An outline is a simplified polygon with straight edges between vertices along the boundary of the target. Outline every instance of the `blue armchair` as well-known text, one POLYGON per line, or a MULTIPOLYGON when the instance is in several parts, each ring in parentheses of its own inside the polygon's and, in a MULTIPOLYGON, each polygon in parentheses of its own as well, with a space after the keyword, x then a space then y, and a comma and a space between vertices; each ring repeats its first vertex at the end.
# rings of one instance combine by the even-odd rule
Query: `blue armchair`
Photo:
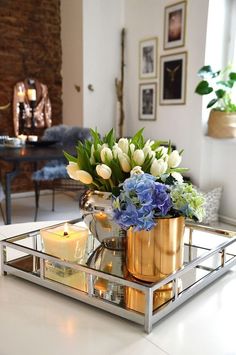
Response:
MULTIPOLYGON (((52 212, 55 208, 55 191, 70 191, 83 192, 87 189, 83 184, 78 181, 75 181, 69 178, 66 168, 67 163, 66 159, 58 161, 54 159, 48 163, 42 168, 38 170, 33 173, 32 178, 34 180, 35 192, 35 216, 34 220, 36 221, 37 219, 39 204, 40 191, 42 183, 46 185, 45 183, 50 183, 49 188, 52 189, 52 212)), ((46 129, 42 138, 42 140, 54 140, 59 143, 55 143, 60 146, 62 150, 63 150, 73 155, 76 155, 76 146, 79 141, 83 142, 87 139, 90 139, 90 132, 88 128, 83 128, 76 126, 58 125, 46 129)))

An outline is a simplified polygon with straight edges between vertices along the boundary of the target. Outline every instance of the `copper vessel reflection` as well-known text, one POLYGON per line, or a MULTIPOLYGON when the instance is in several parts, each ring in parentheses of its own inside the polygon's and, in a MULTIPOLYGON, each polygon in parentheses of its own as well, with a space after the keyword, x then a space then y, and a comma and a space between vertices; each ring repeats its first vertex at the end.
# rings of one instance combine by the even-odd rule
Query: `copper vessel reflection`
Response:
MULTIPOLYGON (((141 291, 130 287, 126 287, 125 292, 125 304, 127 308, 131 309, 140 313, 145 313, 145 294, 141 291)), ((167 287, 168 288, 161 288, 161 289, 154 292, 153 297, 153 311, 164 304, 169 301, 173 298, 173 290, 167 287)))
MULTIPOLYGON (((184 221, 184 217, 177 217, 175 218, 159 218, 155 227, 149 231, 141 230, 143 231, 135 231, 131 227, 127 233, 127 248, 126 263, 128 271, 136 278, 148 282, 156 282, 168 276, 178 269, 182 267, 183 263, 183 247, 184 243, 183 238, 185 222, 184 221)), ((171 285, 168 286, 171 290, 171 285)))

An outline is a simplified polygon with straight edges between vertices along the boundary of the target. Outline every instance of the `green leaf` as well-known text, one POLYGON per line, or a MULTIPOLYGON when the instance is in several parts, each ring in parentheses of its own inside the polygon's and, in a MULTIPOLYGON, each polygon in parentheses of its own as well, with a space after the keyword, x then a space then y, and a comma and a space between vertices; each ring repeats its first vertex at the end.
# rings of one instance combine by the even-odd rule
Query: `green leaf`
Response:
POLYGON ((115 143, 115 139, 116 141, 115 136, 114 130, 113 128, 107 133, 109 134, 106 134, 104 138, 104 142, 108 144, 109 148, 112 148, 115 143))
POLYGON ((203 78, 214 78, 218 76, 222 72, 220 71, 213 72, 215 71, 213 71, 211 66, 209 65, 205 65, 207 66, 204 66, 199 70, 197 74, 199 74, 197 75, 203 78))
POLYGON ((138 146, 138 148, 143 141, 144 141, 143 136, 143 132, 144 128, 143 128, 139 130, 133 137, 131 141, 131 143, 135 144, 135 146, 138 146))
POLYGON ((208 103, 207 108, 209 108, 213 106, 218 100, 218 98, 215 98, 213 99, 208 103))
POLYGON ((207 76, 210 72, 210 74, 213 73, 212 69, 210 65, 205 65, 207 66, 204 66, 200 69, 199 70, 197 74, 202 77, 204 77, 207 73, 207 76))
POLYGON ((215 91, 215 93, 218 99, 223 98, 226 92, 226 91, 222 89, 219 89, 215 91))
POLYGON ((77 163, 77 157, 75 157, 64 151, 63 152, 63 153, 66 159, 70 162, 70 161, 73 162, 77 163))
POLYGON ((197 86, 195 90, 195 94, 196 93, 200 95, 206 95, 212 92, 213 90, 214 89, 210 86, 209 85, 207 81, 206 80, 202 80, 197 86))
POLYGON ((236 73, 235 72, 231 72, 230 74, 229 72, 229 76, 230 80, 235 81, 236 81, 236 73))

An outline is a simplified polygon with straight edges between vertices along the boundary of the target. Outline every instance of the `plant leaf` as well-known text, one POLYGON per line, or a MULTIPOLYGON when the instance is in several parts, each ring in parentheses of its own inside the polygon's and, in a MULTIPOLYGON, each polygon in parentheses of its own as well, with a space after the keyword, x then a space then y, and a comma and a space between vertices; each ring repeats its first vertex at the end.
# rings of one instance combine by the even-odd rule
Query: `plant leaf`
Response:
POLYGON ((68 153, 64 151, 63 152, 63 153, 66 159, 70 162, 70 161, 73 162, 77 163, 77 157, 75 157, 68 153))
POLYGON ((217 90, 215 92, 218 99, 223 98, 226 92, 225 90, 221 89, 217 90))
POLYGON ((207 108, 209 108, 213 106, 218 100, 218 98, 215 98, 213 99, 208 103, 207 108))
POLYGON ((235 72, 231 72, 230 74, 229 72, 229 76, 230 80, 235 81, 236 81, 236 73, 235 72))
POLYGON ((200 95, 206 95, 212 92, 213 90, 214 89, 210 86, 209 85, 207 81, 206 80, 202 80, 197 86, 195 90, 195 94, 196 93, 200 95))

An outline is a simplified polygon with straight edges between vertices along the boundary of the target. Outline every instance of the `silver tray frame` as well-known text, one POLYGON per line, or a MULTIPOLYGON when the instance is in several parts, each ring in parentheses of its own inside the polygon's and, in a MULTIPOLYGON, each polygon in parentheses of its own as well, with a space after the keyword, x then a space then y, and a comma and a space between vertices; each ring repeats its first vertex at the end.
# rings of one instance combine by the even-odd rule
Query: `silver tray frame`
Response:
POLYGON ((189 230, 189 242, 187 245, 190 249, 192 245, 192 235, 194 230, 201 231, 227 237, 228 240, 218 245, 212 249, 204 248, 205 252, 200 256, 189 262, 180 269, 159 282, 148 285, 126 279, 97 270, 89 268, 88 266, 67 262, 56 257, 47 254, 15 243, 18 239, 22 239, 22 236, 37 237, 39 230, 4 239, 0 242, 1 264, 1 275, 11 274, 78 300, 93 306, 107 311, 127 319, 144 326, 145 333, 150 333, 154 324, 174 310, 198 292, 227 272, 232 267, 236 264, 236 253, 227 254, 226 248, 234 244, 236 247, 236 232, 228 230, 218 229, 201 225, 187 223, 186 226, 189 230), (130 309, 123 308, 119 305, 94 296, 94 277, 100 277, 106 280, 139 290, 145 294, 145 313, 143 314, 137 312, 130 309), (49 279, 45 278, 44 273, 46 260, 52 262, 80 271, 85 272, 87 281, 88 292, 84 292, 49 279), (199 267, 201 263, 208 260, 215 255, 221 255, 220 265, 216 268, 186 289, 181 292, 178 289, 178 282, 179 278, 194 268, 199 267), (22 252, 33 257, 33 268, 35 268, 32 273, 17 268, 11 265, 7 260, 7 248, 14 249, 22 252), (174 296, 168 303, 154 311, 153 310, 153 293, 161 287, 172 281, 174 292, 174 296), (39 268, 35 266, 37 258, 39 258, 39 268), (230 260, 226 260, 226 255, 230 255, 230 260))

